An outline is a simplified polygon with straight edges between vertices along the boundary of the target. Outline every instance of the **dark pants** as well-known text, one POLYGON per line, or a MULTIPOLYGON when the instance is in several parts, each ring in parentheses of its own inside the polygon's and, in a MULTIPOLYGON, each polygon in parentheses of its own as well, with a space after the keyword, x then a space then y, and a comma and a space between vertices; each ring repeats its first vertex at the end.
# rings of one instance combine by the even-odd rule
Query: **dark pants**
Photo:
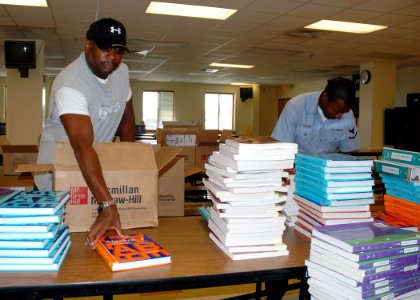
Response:
POLYGON ((288 280, 276 280, 274 281, 266 281, 265 284, 266 300, 277 300, 282 299, 287 290, 288 282, 288 280))

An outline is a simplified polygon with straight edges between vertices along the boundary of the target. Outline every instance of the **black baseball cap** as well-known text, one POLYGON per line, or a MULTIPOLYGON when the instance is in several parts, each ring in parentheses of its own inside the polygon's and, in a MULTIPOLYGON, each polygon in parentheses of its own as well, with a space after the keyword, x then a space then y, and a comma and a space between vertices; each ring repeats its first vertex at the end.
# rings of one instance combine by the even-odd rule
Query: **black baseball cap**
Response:
POLYGON ((120 47, 126 49, 129 53, 126 43, 126 31, 124 25, 120 22, 111 18, 102 18, 92 23, 86 33, 86 38, 94 41, 100 49, 106 49, 114 47, 120 47))

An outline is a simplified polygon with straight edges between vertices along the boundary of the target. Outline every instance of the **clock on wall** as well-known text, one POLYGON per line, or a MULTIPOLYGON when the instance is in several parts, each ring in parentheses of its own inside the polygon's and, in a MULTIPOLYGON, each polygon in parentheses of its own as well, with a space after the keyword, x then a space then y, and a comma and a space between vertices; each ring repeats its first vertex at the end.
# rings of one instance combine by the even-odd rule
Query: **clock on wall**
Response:
POLYGON ((369 82, 371 78, 371 74, 369 70, 362 70, 360 74, 360 81, 363 85, 364 84, 370 83, 369 82))

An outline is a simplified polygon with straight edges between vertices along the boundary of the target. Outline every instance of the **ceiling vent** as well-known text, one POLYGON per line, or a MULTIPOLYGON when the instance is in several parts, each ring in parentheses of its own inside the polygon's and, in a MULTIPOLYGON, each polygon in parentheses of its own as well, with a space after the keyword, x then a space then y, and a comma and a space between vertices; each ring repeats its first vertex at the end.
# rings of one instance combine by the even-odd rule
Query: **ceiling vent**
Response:
POLYGON ((314 30, 302 28, 301 28, 294 30, 285 32, 285 35, 290 37, 299 38, 304 38, 308 39, 312 38, 316 38, 324 34, 325 34, 325 32, 314 30))

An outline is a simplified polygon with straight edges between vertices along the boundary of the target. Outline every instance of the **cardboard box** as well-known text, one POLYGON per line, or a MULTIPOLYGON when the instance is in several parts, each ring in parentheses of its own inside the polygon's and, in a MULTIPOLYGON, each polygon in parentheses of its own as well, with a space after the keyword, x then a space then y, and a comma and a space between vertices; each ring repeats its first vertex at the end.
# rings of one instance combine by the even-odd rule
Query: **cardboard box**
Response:
POLYGON ((193 169, 195 168, 196 156, 196 146, 184 147, 183 147, 161 146, 163 147, 161 148, 170 148, 177 149, 178 152, 177 157, 185 159, 184 160, 184 170, 188 170, 193 169))
POLYGON ((195 159, 196 159, 195 163, 195 167, 197 168, 204 169, 205 164, 208 160, 209 156, 212 155, 214 151, 218 151, 219 149, 219 144, 213 144, 207 144, 197 145, 195 159))
POLYGON ((177 158, 169 164, 159 171, 159 216, 184 216, 184 192, 185 194, 184 184, 185 180, 184 175, 184 158, 177 158))
POLYGON ((206 144, 217 144, 219 139, 219 130, 209 130, 201 129, 197 131, 197 145, 206 144))
POLYGON ((193 128, 171 128, 167 129, 159 129, 157 137, 157 143, 163 146, 173 146, 177 147, 188 146, 195 146, 197 138, 197 129, 193 128))
MULTIPOLYGON (((179 149, 168 147, 163 148, 154 153, 151 145, 138 143, 113 142, 115 143, 98 143, 94 145, 99 157, 105 179, 112 196, 117 202, 118 208, 123 229, 142 227, 154 227, 158 225, 158 172, 175 158, 179 149)), ((56 147, 56 163, 53 170, 54 174, 54 190, 69 190, 71 198, 66 206, 65 222, 69 227, 71 232, 87 231, 97 217, 97 208, 96 201, 87 186, 82 176, 70 145, 66 143, 58 143, 56 147)), ((18 171, 37 170, 45 170, 47 166, 41 167, 27 165, 19 167, 18 171)))
POLYGON ((4 175, 19 175, 21 174, 15 171, 17 167, 21 164, 35 164, 37 160, 38 151, 38 147, 35 145, 0 145, 3 153, 3 171, 4 175))

